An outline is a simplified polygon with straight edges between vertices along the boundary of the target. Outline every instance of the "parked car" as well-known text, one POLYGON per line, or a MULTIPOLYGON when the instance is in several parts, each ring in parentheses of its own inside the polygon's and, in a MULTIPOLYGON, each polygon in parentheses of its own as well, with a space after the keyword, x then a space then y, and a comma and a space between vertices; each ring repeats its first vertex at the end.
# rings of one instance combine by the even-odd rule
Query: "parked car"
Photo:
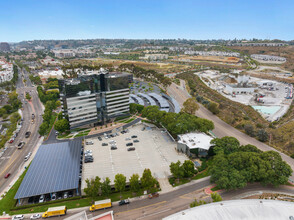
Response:
POLYGON ((14 142, 14 138, 11 138, 9 141, 9 143, 13 143, 14 142))
POLYGON ((43 195, 41 195, 39 199, 39 203, 43 203, 45 200, 45 196, 43 195))
POLYGON ((108 146, 108 144, 106 143, 102 143, 102 146, 108 146))
POLYGON ((129 199, 127 199, 119 201, 119 206, 123 205, 128 204, 130 203, 129 199))
POLYGON ((53 193, 51 199, 52 201, 56 200, 56 193, 53 193))
POLYGON ((86 145, 93 145, 94 144, 93 141, 86 141, 86 145))
POLYGON ((66 199, 68 198, 68 192, 64 192, 64 194, 63 198, 66 199))
POLYGON ((8 173, 3 177, 7 179, 7 178, 12 174, 8 173))
POLYGON ((137 138, 137 135, 133 135, 133 136, 130 137, 132 138, 137 138))
POLYGON ((56 137, 59 133, 57 130, 55 133, 56 137))
POLYGON ((68 195, 69 199, 71 197, 73 197, 73 192, 71 191, 69 191, 68 195))
POLYGON ((92 150, 87 150, 86 149, 85 154, 92 153, 92 150))
POLYGON ((132 142, 137 143, 140 141, 136 139, 132 142))
POLYGON ((130 151, 134 151, 135 149, 135 147, 131 147, 126 150, 130 151))
POLYGON ((93 162, 93 158, 86 158, 84 161, 84 163, 86 163, 93 162))
POLYGON ((98 138, 99 141, 102 141, 102 137, 100 135, 98 138))
POLYGON ((133 146, 133 143, 127 143, 126 146, 133 146))
POLYGON ((30 219, 40 219, 41 218, 41 214, 35 214, 31 216, 30 219))
POLYGON ((25 142, 20 142, 17 146, 18 149, 21 149, 25 144, 25 142))
POLYGON ((131 140, 131 138, 125 138, 126 141, 131 140))
POLYGON ((24 215, 15 215, 17 216, 13 216, 12 220, 20 220, 24 219, 24 215))
POLYGON ((116 150, 118 148, 115 146, 111 146, 111 150, 116 150))
POLYGON ((28 131, 25 133, 25 137, 28 138, 30 137, 31 133, 32 132, 28 131))
POLYGON ((159 193, 157 192, 153 193, 152 193, 148 195, 148 198, 151 199, 159 196, 159 193))

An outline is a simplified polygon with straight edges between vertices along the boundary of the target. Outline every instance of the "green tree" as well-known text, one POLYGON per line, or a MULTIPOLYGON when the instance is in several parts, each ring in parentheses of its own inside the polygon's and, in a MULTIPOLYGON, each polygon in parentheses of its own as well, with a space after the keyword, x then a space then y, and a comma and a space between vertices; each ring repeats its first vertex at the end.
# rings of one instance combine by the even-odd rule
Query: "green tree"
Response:
POLYGON ((10 118, 10 122, 13 124, 17 122, 19 120, 20 120, 21 117, 19 113, 15 112, 11 114, 10 118))
POLYGON ((191 160, 185 160, 183 164, 182 163, 183 174, 184 172, 184 177, 192 177, 195 173, 196 172, 194 164, 191 160))
POLYGON ((172 162, 170 165, 170 170, 173 176, 179 181, 179 179, 184 177, 184 170, 182 166, 181 167, 181 163, 179 160, 175 163, 172 162))
POLYGON ((126 177, 122 174, 117 174, 116 173, 114 182, 115 184, 115 189, 120 192, 120 194, 125 190, 126 184, 126 177))
POLYGON ((215 193, 211 193, 211 198, 213 201, 214 202, 218 202, 222 201, 222 197, 216 192, 215 193))
POLYGON ((48 122, 48 125, 52 116, 52 112, 46 109, 45 110, 45 111, 43 115, 42 116, 44 121, 48 122))
POLYGON ((47 121, 45 121, 40 125, 39 130, 40 131, 38 131, 40 135, 44 136, 46 133, 49 126, 49 125, 47 121))
POLYGON ((215 115, 219 113, 219 108, 217 104, 213 102, 210 102, 208 105, 208 110, 214 114, 215 114, 215 115))
POLYGON ((130 183, 130 187, 131 191, 137 193, 140 189, 139 176, 138 174, 134 174, 130 177, 129 181, 130 183))
POLYGON ((26 93, 26 98, 29 102, 31 99, 31 95, 28 93, 26 93))
POLYGON ((264 142, 266 142, 268 139, 268 134, 264 129, 260 129, 257 134, 258 140, 264 142))
POLYGON ((229 154, 238 151, 240 145, 239 141, 235 138, 234 137, 230 137, 226 136, 227 137, 220 138, 216 138, 211 141, 211 144, 214 145, 214 151, 217 155, 218 154, 222 152, 225 154, 229 154))
POLYGON ((141 179, 141 184, 143 188, 148 190, 148 191, 150 190, 154 187, 156 183, 156 179, 152 176, 150 169, 144 169, 141 179))
POLYGON ((185 111, 186 113, 194 115, 195 113, 199 108, 198 104, 197 104, 195 99, 194 98, 190 98, 188 99, 183 103, 183 107, 185 108, 182 109, 184 113, 185 111))
POLYGON ((63 112, 59 112, 61 113, 58 113, 58 120, 64 119, 63 118, 63 112))
POLYGON ((7 113, 6 109, 2 107, 1 109, 0 107, 0 116, 1 118, 4 114, 8 114, 7 113))
POLYGON ((60 119, 62 120, 58 120, 55 124, 54 126, 55 130, 56 130, 61 133, 62 133, 69 129, 69 123, 67 119, 60 119))
POLYGON ((92 177, 90 180, 88 179, 85 180, 87 186, 84 190, 85 194, 90 197, 92 198, 92 202, 93 202, 95 197, 99 195, 98 194, 100 190, 101 184, 100 179, 97 175, 94 180, 92 177))
POLYGON ((190 205, 191 208, 206 204, 208 203, 203 200, 201 200, 197 201, 196 198, 190 205))
POLYGON ((111 182, 109 178, 107 176, 103 182, 102 181, 101 187, 102 195, 105 196, 109 196, 111 192, 111 188, 110 184, 111 182))

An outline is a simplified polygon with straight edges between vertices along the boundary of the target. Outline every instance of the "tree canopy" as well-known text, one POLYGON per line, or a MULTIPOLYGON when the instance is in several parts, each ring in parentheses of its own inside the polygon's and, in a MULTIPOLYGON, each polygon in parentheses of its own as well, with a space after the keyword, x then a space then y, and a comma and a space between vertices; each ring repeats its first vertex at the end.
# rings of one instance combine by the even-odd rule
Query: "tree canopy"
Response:
POLYGON ((195 99, 194 98, 190 98, 188 99, 183 103, 183 107, 184 107, 182 110, 183 112, 194 115, 199 108, 199 105, 197 104, 195 99))

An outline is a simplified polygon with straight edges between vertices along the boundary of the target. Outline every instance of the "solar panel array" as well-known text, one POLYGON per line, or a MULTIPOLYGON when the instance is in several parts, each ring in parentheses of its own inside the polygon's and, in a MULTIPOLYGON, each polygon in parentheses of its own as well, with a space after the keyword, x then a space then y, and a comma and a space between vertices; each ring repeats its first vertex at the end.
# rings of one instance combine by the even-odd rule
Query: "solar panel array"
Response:
POLYGON ((175 113, 179 113, 181 110, 181 108, 177 101, 173 98, 170 99, 172 99, 172 103, 174 107, 174 111, 175 113))
POLYGON ((129 101, 130 105, 131 103, 135 103, 134 99, 130 98, 129 97, 129 101))
POLYGON ((72 141, 43 145, 40 146, 19 188, 14 198, 17 199, 25 198, 44 194, 68 190, 73 189, 77 189, 79 185, 79 175, 81 155, 81 140, 76 140, 72 141))
POLYGON ((161 95, 154 93, 148 93, 148 95, 155 99, 159 102, 160 106, 160 108, 169 108, 169 105, 166 99, 164 99, 161 95))
POLYGON ((138 97, 137 95, 131 94, 130 95, 130 96, 136 103, 144 106, 145 104, 142 98, 138 97))
POLYGON ((138 95, 146 99, 147 101, 148 99, 148 101, 151 106, 156 105, 156 103, 150 96, 143 93, 138 93, 138 95))

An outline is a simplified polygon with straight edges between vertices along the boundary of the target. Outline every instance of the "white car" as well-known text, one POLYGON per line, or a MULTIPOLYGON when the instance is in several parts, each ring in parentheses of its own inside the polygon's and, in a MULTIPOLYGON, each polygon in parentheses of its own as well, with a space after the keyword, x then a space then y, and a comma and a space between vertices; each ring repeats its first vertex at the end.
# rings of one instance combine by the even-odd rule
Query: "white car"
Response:
POLYGON ((64 199, 68 198, 68 192, 65 192, 64 195, 64 199))
POLYGON ((85 153, 86 154, 92 153, 92 150, 86 150, 85 153))
POLYGON ((39 203, 43 203, 45 199, 45 196, 43 195, 41 195, 39 199, 39 203))
POLYGON ((41 214, 35 214, 31 216, 30 219, 40 219, 41 218, 41 214))
POLYGON ((88 156, 93 156, 93 154, 91 153, 87 153, 86 152, 85 157, 88 156))
POLYGON ((94 144, 93 141, 86 141, 86 145, 93 145, 94 144))
POLYGON ((53 193, 51 199, 52 201, 56 200, 56 193, 53 193))
POLYGON ((24 215, 15 215, 17 216, 13 216, 12 220, 20 220, 24 219, 24 215))

